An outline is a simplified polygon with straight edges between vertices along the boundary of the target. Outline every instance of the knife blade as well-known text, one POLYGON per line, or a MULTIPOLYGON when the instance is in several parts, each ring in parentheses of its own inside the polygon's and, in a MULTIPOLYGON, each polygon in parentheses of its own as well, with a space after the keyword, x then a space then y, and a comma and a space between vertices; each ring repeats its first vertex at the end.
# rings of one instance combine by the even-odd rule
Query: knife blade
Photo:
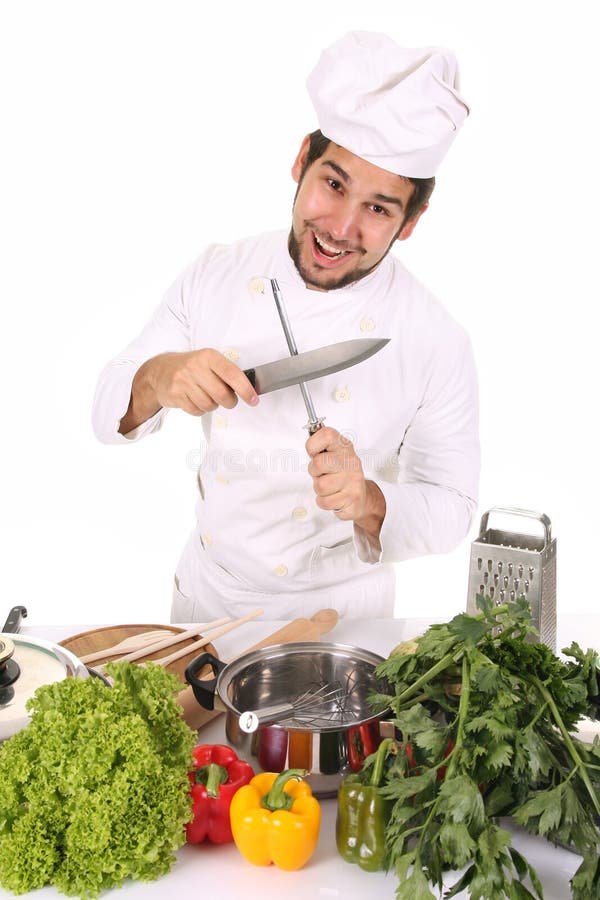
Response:
POLYGON ((244 371, 258 394, 264 394, 331 374, 353 366, 367 359, 376 353, 390 341, 386 338, 365 338, 345 341, 301 353, 255 367, 244 371))

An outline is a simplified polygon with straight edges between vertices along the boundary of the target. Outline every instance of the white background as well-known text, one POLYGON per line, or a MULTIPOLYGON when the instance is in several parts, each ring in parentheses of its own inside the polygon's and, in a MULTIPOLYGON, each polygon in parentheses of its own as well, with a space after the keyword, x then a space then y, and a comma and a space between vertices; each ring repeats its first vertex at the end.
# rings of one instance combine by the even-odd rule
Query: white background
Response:
POLYGON ((483 511, 499 504, 542 510, 550 516, 558 542, 559 612, 596 609, 595 559, 600 549, 596 432, 598 380, 598 55, 594 2, 401 2, 304 0, 303 4, 128 0, 29 2, 0 2, 1 163, 0 228, 1 277, 0 374, 2 420, 0 617, 16 602, 28 606, 30 623, 167 621, 173 569, 193 521, 195 482, 185 456, 199 443, 199 421, 173 411, 161 433, 133 447, 101 446, 92 435, 89 410, 100 367, 137 333, 175 277, 206 245, 288 225, 294 187, 289 170, 302 137, 317 125, 303 82, 324 47, 352 29, 384 31, 406 46, 447 45, 456 49, 472 113, 440 171, 430 210, 397 253, 467 328, 473 340, 480 377, 483 463, 479 512, 467 540, 453 553, 400 565, 397 614, 446 617, 465 607, 469 552, 483 511))

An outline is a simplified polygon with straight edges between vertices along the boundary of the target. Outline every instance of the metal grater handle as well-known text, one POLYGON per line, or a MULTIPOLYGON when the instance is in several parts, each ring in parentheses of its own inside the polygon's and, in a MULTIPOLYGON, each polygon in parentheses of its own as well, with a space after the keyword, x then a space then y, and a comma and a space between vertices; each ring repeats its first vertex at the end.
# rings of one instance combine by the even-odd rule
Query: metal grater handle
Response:
POLYGON ((551 522, 547 515, 539 512, 510 507, 494 507, 482 515, 480 530, 480 536, 484 535, 488 527, 488 520, 491 513, 501 513, 519 516, 535 520, 541 523, 544 529, 544 534, 545 546, 549 545, 551 541, 551 522))

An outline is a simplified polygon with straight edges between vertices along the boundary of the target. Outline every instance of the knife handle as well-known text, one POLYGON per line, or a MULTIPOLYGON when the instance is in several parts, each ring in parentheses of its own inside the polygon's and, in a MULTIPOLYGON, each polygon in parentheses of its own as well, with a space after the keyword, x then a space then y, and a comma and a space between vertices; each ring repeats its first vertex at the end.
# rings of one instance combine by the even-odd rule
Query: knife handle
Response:
POLYGON ((256 379, 255 368, 250 368, 252 369, 243 370, 246 376, 250 382, 253 388, 256 390, 256 379))
POLYGON ((3 628, 3 633, 10 633, 14 634, 19 633, 22 619, 27 616, 27 609, 23 606, 15 606, 11 609, 3 628))

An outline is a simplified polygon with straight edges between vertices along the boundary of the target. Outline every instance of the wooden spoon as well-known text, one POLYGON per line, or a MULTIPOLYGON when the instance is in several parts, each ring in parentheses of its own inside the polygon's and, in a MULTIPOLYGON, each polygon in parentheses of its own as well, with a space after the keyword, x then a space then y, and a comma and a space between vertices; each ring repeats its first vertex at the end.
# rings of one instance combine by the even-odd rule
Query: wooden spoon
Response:
POLYGON ((165 637, 170 632, 164 630, 154 630, 130 636, 116 644, 107 648, 94 652, 79 656, 80 661, 85 664, 116 655, 129 652, 156 642, 165 637))
POLYGON ((311 617, 310 621, 316 624, 319 630, 320 634, 325 634, 332 630, 337 624, 339 620, 339 615, 336 609, 331 608, 327 608, 318 611, 311 617))
POLYGON ((339 616, 335 609, 323 609, 315 613, 310 619, 306 618, 294 619, 250 649, 254 650, 280 643, 287 643, 301 641, 318 641, 322 635, 333 629, 338 622, 339 616))

